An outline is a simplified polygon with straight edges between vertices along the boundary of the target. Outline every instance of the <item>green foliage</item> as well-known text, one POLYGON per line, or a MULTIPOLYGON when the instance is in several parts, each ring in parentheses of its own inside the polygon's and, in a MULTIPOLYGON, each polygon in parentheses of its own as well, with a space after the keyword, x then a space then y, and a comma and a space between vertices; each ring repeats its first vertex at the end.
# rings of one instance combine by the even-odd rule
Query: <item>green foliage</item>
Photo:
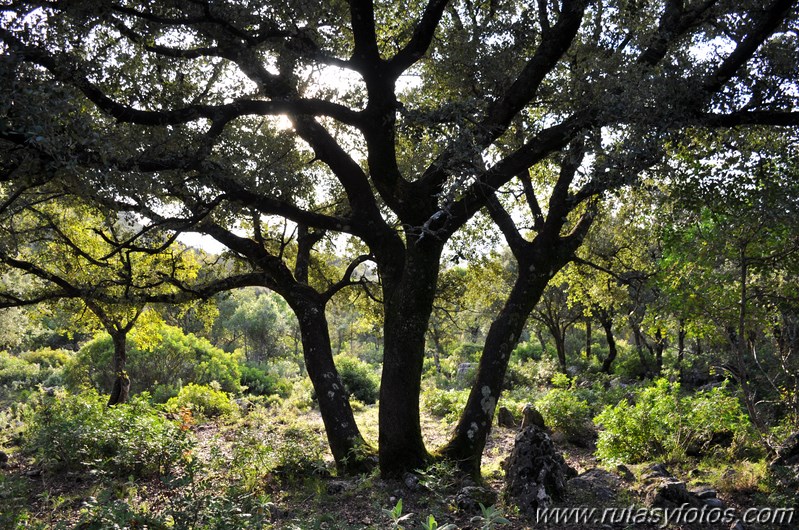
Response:
POLYGON ((226 349, 240 348, 249 362, 262 362, 268 359, 285 355, 288 349, 285 339, 292 325, 295 325, 294 318, 284 301, 273 293, 261 288, 247 288, 236 290, 225 296, 218 303, 218 316, 213 324, 212 335, 215 344, 225 344, 226 349))
POLYGON ((290 382, 278 375, 272 374, 258 367, 244 364, 240 367, 241 375, 241 385, 246 388, 245 392, 249 394, 262 396, 277 395, 283 398, 287 398, 291 393, 292 388, 290 382))
POLYGON ((590 408, 587 402, 579 398, 573 390, 562 388, 555 388, 536 401, 534 406, 542 415, 547 426, 570 437, 577 437, 585 434, 587 425, 590 421, 590 408))
POLYGON ((510 524, 509 520, 502 516, 501 512, 496 507, 492 506, 486 507, 481 502, 480 506, 481 510, 481 514, 472 518, 471 522, 479 526, 480 530, 490 530, 499 525, 510 524))
MULTIPOLYGON (((142 326, 131 333, 129 339, 127 371, 131 380, 131 394, 149 390, 157 401, 163 401, 177 394, 181 385, 185 382, 208 384, 215 380, 225 392, 238 393, 240 389, 241 372, 236 356, 213 346, 205 339, 199 338, 192 334, 185 334, 178 328, 160 323, 150 326, 142 326)), ((67 382, 72 389, 88 385, 102 392, 110 392, 114 380, 112 368, 113 344, 110 335, 101 334, 85 345, 65 369, 67 382)))
POLYGON ((247 416, 247 422, 237 428, 235 442, 231 448, 230 461, 225 464, 229 469, 231 476, 244 491, 255 493, 271 490, 285 483, 317 476, 325 467, 323 455, 326 449, 320 432, 300 423, 283 423, 282 418, 276 418, 273 412, 262 409, 258 409, 247 416))
POLYGON ((552 386, 558 389, 566 389, 570 387, 571 381, 568 375, 560 372, 552 375, 551 382, 552 386))
POLYGON ((383 509, 383 513, 389 518, 391 527, 394 530, 403 530, 405 527, 401 525, 407 522, 413 517, 413 513, 402 514, 403 508, 403 504, 402 499, 398 499, 396 505, 390 509, 383 509))
POLYGON ((456 530, 457 528, 454 524, 450 523, 440 526, 432 514, 428 516, 427 520, 422 521, 422 526, 423 530, 456 530))
POLYGON ((169 399, 165 405, 165 409, 175 412, 185 409, 189 409, 196 415, 206 418, 214 418, 232 415, 236 409, 235 404, 232 403, 229 395, 225 392, 219 389, 219 385, 201 385, 190 383, 180 390, 177 396, 169 399))
POLYGON ((634 405, 624 400, 613 406, 606 407, 594 420, 602 429, 599 434, 596 455, 605 461, 634 463, 665 456, 676 458, 683 457, 687 448, 693 445, 706 446, 712 441, 714 435, 728 433, 734 441, 742 441, 747 435, 749 423, 737 399, 722 386, 690 395, 680 395, 680 385, 660 378, 653 385, 636 392, 634 405))
POLYGON ((353 356, 341 354, 334 357, 334 361, 345 389, 347 393, 356 399, 366 404, 374 404, 379 397, 379 379, 370 365, 353 356))
POLYGON ((48 347, 44 347, 40 349, 22 352, 19 357, 32 364, 37 364, 43 368, 57 368, 61 367, 67 363, 72 356, 69 351, 58 349, 53 349, 48 347))
POLYGON ((456 420, 458 416, 463 409, 468 399, 469 390, 465 389, 439 389, 435 387, 429 387, 422 392, 422 400, 425 408, 433 415, 437 417, 442 418, 449 422, 456 420))
POLYGON ((0 386, 9 386, 13 385, 20 386, 31 386, 42 381, 41 375, 42 371, 39 365, 30 363, 21 358, 4 351, 0 351, 0 386))
POLYGON ((102 530, 109 528, 147 528, 163 530, 174 528, 191 528, 211 530, 263 529, 269 525, 271 504, 267 495, 254 495, 236 486, 213 480, 213 471, 190 450, 183 452, 180 472, 163 477, 162 482, 168 496, 168 503, 152 506, 148 499, 143 499, 138 495, 136 485, 131 483, 127 498, 122 498, 118 488, 110 488, 84 502, 79 514, 79 528, 102 530))
POLYGON ((107 398, 91 390, 80 395, 59 392, 52 396, 43 395, 27 422, 28 427, 23 440, 23 450, 34 457, 43 468, 55 471, 97 471, 119 476, 144 476, 164 474, 179 461, 183 452, 190 446, 187 436, 179 427, 150 405, 146 395, 133 397, 129 403, 107 408, 107 398))
POLYGON ((528 341, 520 342, 513 351, 512 358, 515 358, 521 361, 538 360, 540 359, 543 353, 541 345, 528 341))
POLYGON ((481 344, 465 343, 460 345, 453 351, 452 356, 459 362, 470 362, 475 363, 479 362, 480 355, 484 346, 480 345, 481 344))

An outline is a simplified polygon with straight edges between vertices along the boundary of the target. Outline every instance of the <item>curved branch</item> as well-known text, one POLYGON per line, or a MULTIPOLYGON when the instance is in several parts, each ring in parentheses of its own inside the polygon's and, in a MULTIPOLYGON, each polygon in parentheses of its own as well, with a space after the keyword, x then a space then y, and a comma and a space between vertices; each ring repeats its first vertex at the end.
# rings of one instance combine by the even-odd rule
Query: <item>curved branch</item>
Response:
MULTIPOLYGON (((566 4, 561 12, 557 22, 545 35, 541 43, 513 83, 501 97, 488 108, 486 116, 478 125, 474 135, 474 144, 477 151, 481 150, 489 145, 506 131, 514 116, 535 97, 542 82, 570 47, 580 27, 587 4, 587 0, 577 0, 566 4)), ((420 180, 432 189, 440 189, 446 178, 446 167, 454 156, 454 150, 451 146, 432 162, 420 180)))
POLYGON ((486 207, 493 221, 502 232, 511 251, 517 259, 517 261, 521 261, 521 256, 525 248, 529 246, 529 242, 523 238, 510 215, 501 204, 493 191, 487 191, 486 196, 486 207))
POLYGON ((394 78, 400 75, 423 56, 429 48, 436 30, 449 0, 429 0, 419 23, 418 23, 410 40, 388 63, 389 70, 394 78))
POLYGON ((795 0, 775 0, 766 10, 765 16, 759 19, 754 27, 717 69, 703 84, 704 90, 709 94, 715 93, 737 74, 738 70, 745 65, 763 43, 780 25, 784 20, 786 15, 796 4, 795 0))
POLYGON ((367 261, 376 261, 373 255, 360 255, 353 260, 348 266, 343 274, 342 279, 334 284, 321 295, 325 301, 330 300, 334 295, 347 286, 362 284, 364 280, 353 281, 352 276, 356 268, 361 264, 367 261))
POLYGON ((0 27, 0 39, 13 48, 24 58, 46 69, 59 80, 73 86, 79 90, 101 110, 120 122, 152 126, 175 125, 188 123, 204 118, 213 121, 227 122, 238 117, 249 115, 263 115, 296 114, 322 116, 328 116, 348 125, 359 127, 363 125, 362 113, 336 103, 321 99, 306 98, 268 100, 243 99, 220 105, 207 105, 197 104, 175 109, 159 111, 142 110, 117 102, 106 95, 104 91, 80 73, 80 69, 68 57, 56 57, 39 48, 26 45, 6 29, 0 27))

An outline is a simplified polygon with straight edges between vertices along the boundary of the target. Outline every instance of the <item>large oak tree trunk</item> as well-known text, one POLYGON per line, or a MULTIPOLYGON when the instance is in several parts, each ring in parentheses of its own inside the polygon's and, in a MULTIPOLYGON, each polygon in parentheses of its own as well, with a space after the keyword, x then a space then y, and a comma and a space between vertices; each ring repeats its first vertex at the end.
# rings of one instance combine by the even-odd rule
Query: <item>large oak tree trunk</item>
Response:
POLYGON ((429 461, 429 455, 425 447, 421 432, 419 403, 424 355, 425 337, 434 299, 439 268, 440 246, 426 247, 422 250, 409 243, 400 276, 391 277, 390 268, 384 268, 383 283, 385 317, 384 326, 384 353, 380 397, 379 422, 379 457, 381 473, 385 476, 397 475, 405 471, 417 469, 429 461))
POLYGON ((510 356, 518 341, 530 313, 540 298, 552 275, 534 275, 525 267, 520 267, 521 271, 503 308, 489 329, 473 386, 452 438, 439 452, 442 457, 456 462, 461 469, 473 475, 479 474, 482 454, 491 428, 496 405, 499 399, 510 356))
POLYGON ((364 440, 355 421, 346 391, 333 361, 330 339, 323 301, 312 301, 307 299, 291 300, 291 304, 298 318, 307 372, 315 390, 329 445, 338 469, 340 473, 353 474, 367 472, 375 466, 374 451, 364 440))

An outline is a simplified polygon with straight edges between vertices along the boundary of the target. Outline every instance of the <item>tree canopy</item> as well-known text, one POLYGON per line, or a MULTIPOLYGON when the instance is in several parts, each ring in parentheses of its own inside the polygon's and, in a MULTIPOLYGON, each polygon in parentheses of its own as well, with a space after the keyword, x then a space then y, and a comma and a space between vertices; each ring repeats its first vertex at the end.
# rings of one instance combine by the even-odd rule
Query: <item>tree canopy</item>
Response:
MULTIPOLYGON (((259 284, 280 294, 297 315, 309 373, 317 392, 333 454, 344 467, 366 452, 333 362, 325 316, 326 303, 345 287, 379 281, 379 291, 369 291, 382 304, 384 344, 380 407, 379 463, 386 475, 416 468, 431 458, 419 429, 419 393, 426 336, 443 259, 458 251, 459 238, 480 240, 485 214, 503 235, 516 263, 517 277, 487 333, 472 393, 451 440, 437 454, 477 470, 510 355, 529 315, 552 277, 570 261, 595 222, 601 201, 624 200, 616 191, 647 178, 669 180, 672 167, 709 134, 760 127, 796 142, 799 31, 796 2, 788 0, 730 2, 725 0, 476 2, 469 0, 306 2, 171 0, 162 2, 111 0, 92 2, 4 1, 0 21, 2 209, 44 184, 103 208, 133 216, 148 230, 204 232, 226 246, 239 267, 214 288, 259 284), (323 241, 346 247, 338 269, 319 272, 312 260, 323 241)), ((719 164, 743 150, 721 141, 712 148, 719 164)), ((183 293, 208 294, 203 286, 177 280, 183 293)))

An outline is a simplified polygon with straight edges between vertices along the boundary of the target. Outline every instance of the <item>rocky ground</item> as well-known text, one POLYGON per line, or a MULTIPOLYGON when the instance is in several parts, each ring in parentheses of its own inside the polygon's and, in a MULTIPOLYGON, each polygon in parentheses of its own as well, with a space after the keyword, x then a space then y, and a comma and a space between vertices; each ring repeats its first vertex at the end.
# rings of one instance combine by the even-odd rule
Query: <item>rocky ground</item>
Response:
MULTIPOLYGON (((799 514, 788 524, 743 524, 740 520, 747 509, 760 506, 764 499, 756 489, 718 487, 719 482, 701 469, 663 463, 645 465, 600 467, 594 458, 590 440, 576 444, 548 432, 529 418, 523 427, 511 425, 495 427, 485 451, 483 480, 475 481, 458 475, 452 469, 442 465, 423 473, 409 473, 397 480, 383 480, 374 475, 355 477, 334 477, 325 471, 270 493, 269 518, 274 528, 391 529, 394 519, 403 518, 399 524, 406 529, 422 528, 432 517, 441 525, 450 523, 461 529, 505 528, 620 529, 662 529, 664 515, 670 517, 669 529, 734 529, 799 528, 799 514), (561 509, 560 516, 569 518, 555 522, 553 508, 561 509), (401 500, 402 510, 395 510, 401 500)), ((70 525, 87 501, 97 494, 99 479, 77 475, 48 476, 20 456, 1 453, 0 458, 0 494, 4 503, 27 503, 44 528, 70 525)), ((209 424, 196 429, 199 444, 198 455, 202 459, 225 449, 219 440, 236 436, 235 427, 209 424)), ((799 473, 799 437, 793 436, 774 463, 783 471, 785 491, 796 491, 799 473)), ((132 494, 154 507, 169 500, 169 492, 159 480, 118 485, 120 496, 132 494)), ((432 446, 441 442, 446 434, 431 420, 425 427, 432 446)), ((729 481, 739 485, 743 482, 729 469, 729 481)))

